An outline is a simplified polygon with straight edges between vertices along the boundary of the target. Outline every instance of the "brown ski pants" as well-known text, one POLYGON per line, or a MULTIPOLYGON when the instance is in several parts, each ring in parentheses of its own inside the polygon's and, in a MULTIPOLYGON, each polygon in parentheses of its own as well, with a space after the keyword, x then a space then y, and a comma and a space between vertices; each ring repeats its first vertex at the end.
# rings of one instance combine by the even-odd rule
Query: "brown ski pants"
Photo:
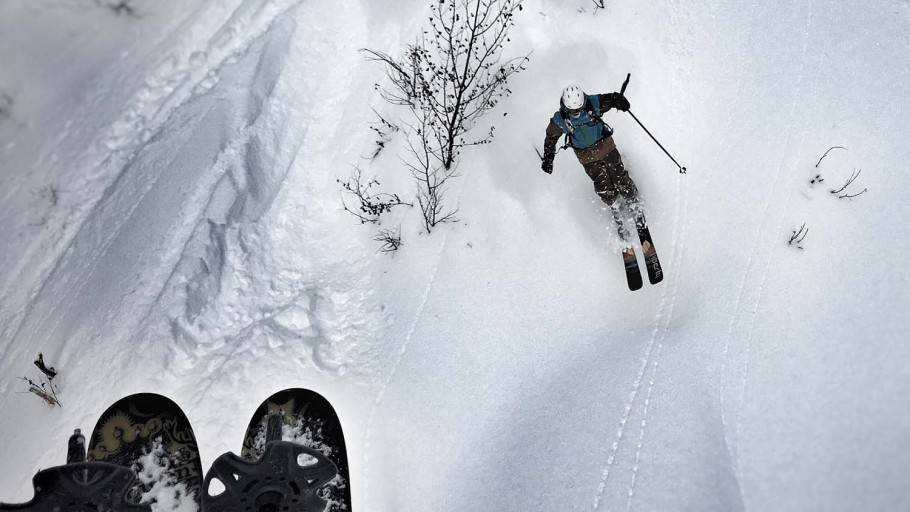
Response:
POLYGON ((588 149, 582 150, 576 150, 576 155, 593 183, 595 191, 604 203, 610 207, 621 239, 626 241, 630 238, 624 225, 620 206, 624 206, 627 211, 634 219, 637 227, 641 229, 646 223, 639 199, 639 193, 635 184, 624 167, 620 154, 612 140, 608 137, 588 149))

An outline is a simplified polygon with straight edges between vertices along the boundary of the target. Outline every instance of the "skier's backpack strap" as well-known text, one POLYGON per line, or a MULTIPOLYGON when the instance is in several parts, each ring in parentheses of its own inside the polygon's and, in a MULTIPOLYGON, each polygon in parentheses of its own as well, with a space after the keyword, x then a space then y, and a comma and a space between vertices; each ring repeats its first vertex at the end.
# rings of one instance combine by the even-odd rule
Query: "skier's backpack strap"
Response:
POLYGON ((595 121, 599 121, 604 126, 604 133, 603 138, 612 136, 613 132, 612 128, 602 119, 603 113, 604 113, 598 97, 597 109, 595 109, 590 96, 586 96, 586 107, 588 110, 589 114, 595 121))
POLYGON ((561 149, 566 149, 571 147, 571 138, 574 133, 575 129, 574 125, 570 121, 563 108, 560 108, 559 112, 562 119, 568 130, 565 134, 564 143, 561 149))

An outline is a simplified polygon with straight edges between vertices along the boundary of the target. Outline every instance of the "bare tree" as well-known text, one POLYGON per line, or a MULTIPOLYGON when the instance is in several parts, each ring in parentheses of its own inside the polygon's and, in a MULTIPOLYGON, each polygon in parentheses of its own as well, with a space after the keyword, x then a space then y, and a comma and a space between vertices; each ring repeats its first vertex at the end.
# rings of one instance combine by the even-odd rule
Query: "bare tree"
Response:
POLYGON ((506 87, 509 77, 523 70, 528 60, 527 56, 503 60, 502 52, 516 13, 522 9, 521 0, 437 0, 431 5, 430 26, 418 41, 408 47, 400 59, 376 50, 364 49, 368 59, 384 63, 391 87, 376 86, 383 98, 393 104, 408 106, 413 114, 413 121, 408 124, 408 149, 412 157, 406 164, 419 185, 418 199, 428 232, 440 222, 454 220, 457 210, 445 206, 443 199, 447 181, 459 175, 456 171, 458 154, 465 147, 489 143, 493 136, 493 128, 482 137, 470 139, 465 137, 482 116, 497 106, 500 99, 512 92, 506 87))

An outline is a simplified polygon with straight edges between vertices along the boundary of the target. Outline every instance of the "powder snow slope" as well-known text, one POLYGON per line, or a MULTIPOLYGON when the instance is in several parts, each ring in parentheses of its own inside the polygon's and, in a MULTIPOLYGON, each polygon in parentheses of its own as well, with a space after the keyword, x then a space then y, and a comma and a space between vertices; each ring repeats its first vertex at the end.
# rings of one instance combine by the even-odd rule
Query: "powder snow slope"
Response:
POLYGON ((910 246, 905 168, 910 4, 904 1, 715 2, 687 5, 669 0, 595 10, 589 1, 527 0, 505 52, 532 56, 495 114, 495 143, 466 152, 449 197, 458 203, 460 222, 421 234, 414 210, 398 209, 386 225, 401 225, 405 244, 393 257, 376 253, 375 232, 341 210, 339 179, 358 164, 390 191, 411 194, 399 157, 400 135, 371 163, 373 108, 396 120, 405 113, 385 105, 373 90, 382 69, 364 60, 360 47, 395 52, 420 32, 429 6, 420 0, 243 0, 137 3, 139 18, 120 16, 81 0, 0 3, 0 88, 14 100, 0 126, 0 491, 4 502, 28 499, 31 473, 62 461, 64 442, 74 427, 88 428, 107 405, 131 392, 156 391, 180 403, 197 431, 204 466, 225 450, 237 451, 247 417, 264 397, 283 387, 315 388, 334 403, 345 426, 357 510, 841 510, 910 508, 904 475, 910 470, 907 347, 910 274, 899 261, 910 246), (627 115, 607 114, 623 157, 646 200, 651 229, 667 275, 663 283, 628 293, 609 220, 574 157, 560 152, 552 177, 540 172, 535 151, 563 86, 573 81, 589 92, 616 91, 629 71, 632 110, 690 172, 683 177, 627 115), (21 390, 37 351, 58 368, 62 408, 51 408, 21 390), (851 200, 833 194, 856 170, 863 170, 849 191, 869 191, 851 200), (810 230, 800 249, 786 243, 803 222, 810 230))

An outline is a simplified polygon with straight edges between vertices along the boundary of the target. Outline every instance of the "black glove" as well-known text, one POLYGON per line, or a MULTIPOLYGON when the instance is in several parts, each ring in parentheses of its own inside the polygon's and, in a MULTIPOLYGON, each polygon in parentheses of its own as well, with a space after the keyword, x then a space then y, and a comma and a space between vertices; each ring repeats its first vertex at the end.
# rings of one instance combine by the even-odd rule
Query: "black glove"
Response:
POLYGON ((628 100, 625 96, 617 92, 613 92, 615 93, 611 93, 610 97, 613 108, 622 111, 628 111, 630 108, 630 104, 628 100))
POLYGON ((544 172, 548 174, 552 174, 553 170, 553 160, 554 159, 545 157, 542 161, 542 163, 541 167, 544 172))

